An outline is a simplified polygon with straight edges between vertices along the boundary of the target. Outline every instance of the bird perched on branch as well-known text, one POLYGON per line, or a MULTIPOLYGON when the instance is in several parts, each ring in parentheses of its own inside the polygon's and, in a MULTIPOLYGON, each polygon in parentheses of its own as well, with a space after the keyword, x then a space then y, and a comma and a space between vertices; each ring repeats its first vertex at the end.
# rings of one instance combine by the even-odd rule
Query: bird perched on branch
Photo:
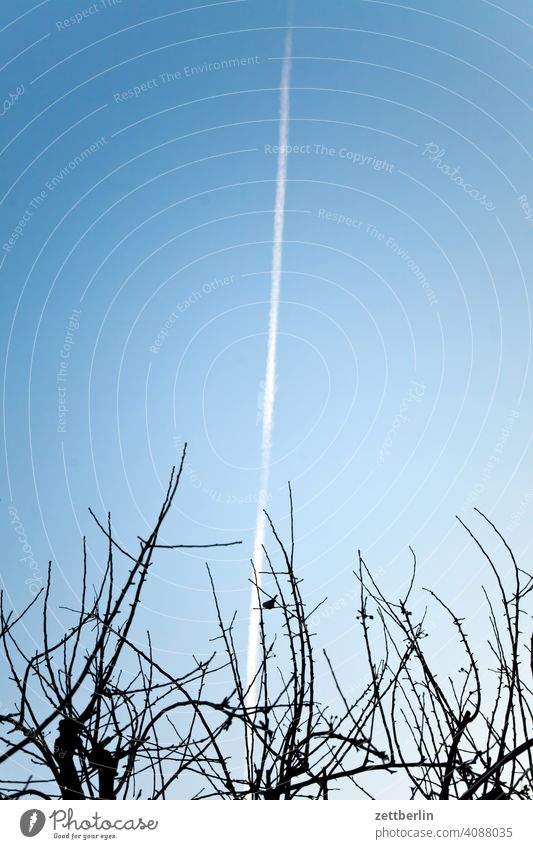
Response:
POLYGON ((276 604, 277 595, 275 595, 275 596, 267 600, 267 601, 263 602, 262 607, 269 610, 274 608, 276 604))

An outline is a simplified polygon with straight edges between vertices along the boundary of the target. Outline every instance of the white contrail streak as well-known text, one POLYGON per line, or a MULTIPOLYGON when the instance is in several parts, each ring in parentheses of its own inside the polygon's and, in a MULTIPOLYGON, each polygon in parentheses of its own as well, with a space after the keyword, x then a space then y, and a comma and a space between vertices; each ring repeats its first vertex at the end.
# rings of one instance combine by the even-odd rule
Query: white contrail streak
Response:
MULTIPOLYGON (((262 427, 261 470, 253 552, 253 560, 259 584, 261 583, 261 573, 263 562, 266 518, 264 512, 267 505, 270 465, 275 394, 277 338, 281 282, 286 184, 287 168, 289 112, 289 94, 291 63, 291 35, 290 30, 286 38, 281 80, 280 96, 279 151, 278 155, 272 257, 271 286, 268 337, 262 427)), ((256 706, 256 685, 250 686, 257 671, 259 644, 259 626, 260 620, 256 588, 252 587, 250 605, 247 669, 247 679, 249 690, 247 702, 250 709, 256 706)))

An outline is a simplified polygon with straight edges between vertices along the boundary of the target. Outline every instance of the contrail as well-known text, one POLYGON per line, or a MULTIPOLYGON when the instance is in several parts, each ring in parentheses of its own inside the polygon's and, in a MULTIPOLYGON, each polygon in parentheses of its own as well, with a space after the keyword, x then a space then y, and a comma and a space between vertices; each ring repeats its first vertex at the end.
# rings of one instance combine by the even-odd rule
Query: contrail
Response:
MULTIPOLYGON (((253 553, 253 561, 260 586, 266 521, 264 511, 267 505, 275 395, 277 339, 281 280, 288 147, 289 103, 292 38, 290 28, 286 38, 280 89, 279 151, 278 155, 272 257, 271 288, 266 367, 262 425, 262 441, 260 485, 256 519, 253 553)), ((252 710, 256 705, 257 687, 251 683, 257 671, 259 644, 259 626, 260 620, 256 587, 252 587, 250 605, 247 668, 247 680, 249 689, 247 703, 252 710)))

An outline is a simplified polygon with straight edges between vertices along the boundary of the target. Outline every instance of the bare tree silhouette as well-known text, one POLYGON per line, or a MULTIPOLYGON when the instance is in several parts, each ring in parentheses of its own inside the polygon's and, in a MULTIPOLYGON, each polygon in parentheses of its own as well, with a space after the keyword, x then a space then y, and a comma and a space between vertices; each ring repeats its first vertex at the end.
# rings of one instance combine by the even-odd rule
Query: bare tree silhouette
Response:
POLYGON ((272 593, 267 592, 254 569, 252 582, 256 589, 259 614, 260 648, 258 668, 253 681, 246 682, 240 668, 239 655, 234 638, 235 615, 225 624, 212 575, 208 568, 219 627, 218 641, 222 644, 232 678, 233 689, 226 700, 226 716, 209 715, 209 735, 197 742, 195 769, 205 780, 205 787, 195 798, 218 797, 228 799, 276 800, 302 798, 328 799, 332 783, 342 778, 353 780, 358 771, 385 760, 386 754, 376 749, 370 739, 377 706, 378 689, 370 686, 356 704, 349 705, 331 668, 333 680, 342 700, 343 708, 340 715, 334 717, 318 698, 316 682, 316 664, 310 622, 319 605, 307 612, 294 566, 294 537, 292 499, 290 488, 291 543, 286 547, 267 513, 267 517, 276 547, 275 556, 264 549, 267 566, 266 573, 272 584, 272 593), (243 769, 235 774, 231 769, 221 739, 232 723, 238 723, 245 755, 243 769), (257 691, 257 702, 250 707, 249 693, 257 691), (276 635, 269 623, 274 621, 281 633, 276 635), (354 757, 365 766, 353 767, 354 757), (282 561, 277 567, 274 559, 282 561))
POLYGON ((513 585, 507 589, 502 571, 474 533, 463 525, 487 562, 496 588, 496 596, 483 587, 491 632, 488 644, 493 669, 483 668, 472 647, 464 623, 433 590, 427 590, 429 601, 447 617, 465 661, 460 670, 444 677, 428 647, 429 615, 413 613, 417 571, 414 553, 412 574, 406 594, 394 602, 383 593, 360 553, 355 574, 359 597, 357 614, 367 673, 350 700, 325 649, 317 654, 313 618, 321 603, 308 610, 296 572, 292 493, 289 486, 290 536, 287 545, 267 513, 272 546, 265 546, 265 573, 259 577, 251 564, 259 614, 260 644, 258 667, 252 683, 243 676, 237 612, 225 617, 210 566, 206 565, 218 626, 214 651, 201 661, 193 657, 189 671, 178 675, 163 667, 154 657, 149 632, 142 648, 131 631, 158 549, 202 548, 239 543, 215 543, 205 546, 163 545, 158 536, 172 505, 184 466, 186 446, 178 469, 174 469, 152 532, 134 556, 114 539, 110 516, 104 524, 90 511, 106 540, 107 562, 98 588, 89 588, 85 539, 79 609, 68 611, 74 622, 62 637, 51 639, 52 571, 50 566, 45 587, 20 615, 6 614, 0 597, 0 637, 15 698, 12 711, 0 716, 0 769, 16 771, 0 782, 2 798, 114 799, 180 796, 242 800, 330 799, 335 792, 372 798, 373 777, 380 773, 399 777, 403 795, 427 799, 502 799, 531 797, 533 747, 531 698, 532 646, 525 602, 533 586, 533 577, 519 568, 511 550, 493 523, 480 514, 509 560, 513 585), (39 650, 29 654, 15 632, 22 618, 38 604, 42 605, 42 642, 39 650), (118 556, 129 565, 120 581, 114 559, 118 556))
POLYGON ((502 568, 498 567, 484 545, 462 520, 458 519, 482 554, 495 583, 496 593, 481 587, 487 605, 490 633, 487 644, 490 659, 484 669, 472 648, 465 624, 433 590, 427 589, 428 596, 448 617, 464 657, 464 664, 455 674, 444 677, 443 670, 437 670, 426 645, 430 630, 427 610, 419 617, 409 609, 416 576, 416 559, 413 552, 412 578, 406 596, 394 603, 384 596, 360 554, 357 577, 361 587, 361 609, 365 641, 369 642, 368 610, 373 609, 394 659, 387 662, 395 681, 381 710, 388 712, 394 756, 403 766, 411 782, 411 798, 440 799, 529 799, 532 795, 533 766, 532 705, 531 674, 533 670, 533 647, 530 618, 525 609, 525 602, 533 587, 533 577, 518 566, 511 548, 493 523, 478 510, 488 529, 495 536, 508 560, 511 574, 510 587, 506 587, 502 568), (414 754, 423 765, 415 768, 410 765, 414 754))
MULTIPOLYGON (((25 752, 29 768, 50 774, 48 779, 28 775, 19 780, 0 781, 3 798, 31 797, 74 799, 97 798, 105 799, 132 798, 144 792, 164 794, 163 765, 166 751, 159 738, 161 727, 179 707, 192 708, 199 700, 206 676, 211 672, 212 659, 194 663, 189 672, 176 678, 165 671, 153 660, 149 632, 147 636, 148 652, 141 651, 129 637, 156 551, 161 527, 169 512, 179 484, 185 457, 184 449, 179 469, 172 471, 164 501, 149 538, 140 542, 140 552, 134 557, 114 540, 109 515, 106 527, 91 513, 107 540, 107 564, 99 587, 91 592, 88 586, 86 540, 83 544, 83 572, 79 611, 70 611, 76 620, 63 637, 55 641, 50 640, 49 611, 51 604, 52 572, 50 564, 42 602, 42 649, 29 656, 14 635, 14 627, 37 599, 15 620, 0 607, 0 633, 11 680, 18 694, 13 711, 0 716, 3 731, 0 764, 13 764, 17 755, 25 752), (130 565, 124 580, 117 585, 115 557, 117 550, 130 565), (123 667, 137 670, 127 678, 123 667), (51 727, 58 722, 58 733, 55 737, 51 727), (42 704, 49 705, 43 717, 42 704)), ((180 747, 183 758, 183 767, 187 764, 187 743, 180 747)))

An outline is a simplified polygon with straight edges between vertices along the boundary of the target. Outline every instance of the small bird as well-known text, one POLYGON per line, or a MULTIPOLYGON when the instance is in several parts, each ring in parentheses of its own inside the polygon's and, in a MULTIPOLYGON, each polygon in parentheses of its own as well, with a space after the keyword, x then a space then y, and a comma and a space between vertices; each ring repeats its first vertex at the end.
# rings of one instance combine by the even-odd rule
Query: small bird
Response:
POLYGON ((275 595, 275 596, 269 599, 262 604, 262 608, 270 610, 274 608, 276 604, 277 595, 275 595))

